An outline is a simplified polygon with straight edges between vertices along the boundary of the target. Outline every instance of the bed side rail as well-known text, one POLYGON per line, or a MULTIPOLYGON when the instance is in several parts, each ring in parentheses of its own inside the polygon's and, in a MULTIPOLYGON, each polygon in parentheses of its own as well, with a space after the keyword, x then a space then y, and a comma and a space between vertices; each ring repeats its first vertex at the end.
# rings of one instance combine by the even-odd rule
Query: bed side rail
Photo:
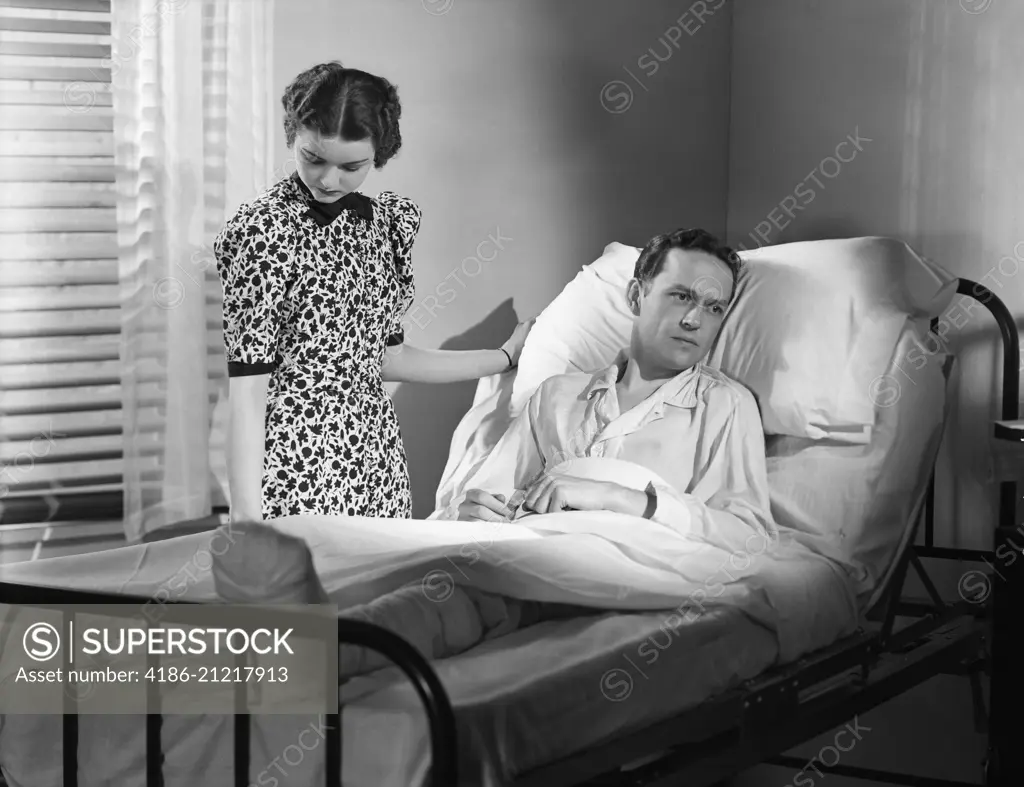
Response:
MULTIPOLYGON (((1016 322, 1006 305, 990 290, 979 283, 960 278, 957 293, 971 298, 986 307, 996 322, 1002 341, 1001 421, 1015 421, 1019 419, 1019 405, 1020 343, 1016 322)), ((958 560, 981 561, 994 559, 995 544, 992 550, 971 550, 935 546, 934 538, 935 475, 933 469, 927 493, 924 523, 924 544, 916 546, 916 554, 921 557, 936 557, 958 560)), ((1014 482, 1003 482, 1000 487, 1000 500, 998 528, 1014 528, 1016 495, 1014 482)), ((1003 432, 997 423, 993 428, 994 433, 1003 432)), ((939 320, 932 320, 932 330, 936 330, 939 320)))
MULTIPOLYGON (((457 784, 457 747, 455 717, 449 698, 436 673, 419 651, 398 635, 371 623, 338 618, 336 641, 324 641, 324 647, 337 647, 342 644, 366 648, 381 654, 401 670, 411 682, 425 710, 428 722, 432 757, 429 787, 450 787, 457 784)), ((123 608, 125 617, 137 617, 138 608, 155 602, 150 598, 0 582, 0 604, 38 608, 62 608, 67 605, 108 605, 123 608)), ((159 706, 159 692, 155 689, 147 695, 146 787, 159 787, 163 784, 162 715, 159 706)), ((245 685, 238 684, 242 690, 237 692, 234 731, 234 783, 236 787, 250 787, 250 718, 246 711, 245 685)), ((77 701, 71 692, 65 692, 63 723, 63 783, 65 787, 78 787, 78 724, 77 701)), ((341 787, 342 747, 341 707, 339 713, 327 714, 325 729, 326 745, 326 786, 341 787)), ((322 617, 297 610, 288 616, 298 635, 317 636, 322 629, 322 617)), ((338 692, 337 676, 328 676, 326 690, 338 692)), ((160 602, 168 607, 198 603, 180 600, 160 602)), ((241 620, 237 626, 247 628, 241 620)))
MULTIPOLYGON (((945 605, 927 576, 920 558, 940 558, 985 564, 994 574, 988 578, 986 603, 975 606, 975 614, 988 617, 991 624, 989 669, 990 673, 989 746, 985 783, 992 785, 1024 784, 1024 765, 1016 755, 1018 719, 1016 715, 1024 701, 1024 683, 1020 680, 1019 667, 1024 657, 1015 623, 1024 605, 1024 560, 1018 560, 1024 544, 1024 524, 1017 524, 1017 484, 1015 480, 1000 481, 998 511, 991 550, 978 550, 935 546, 934 530, 935 496, 935 473, 933 468, 926 496, 924 516, 924 544, 916 544, 916 531, 902 559, 895 586, 886 611, 886 628, 891 627, 891 618, 897 608, 906 615, 915 613, 900 601, 907 566, 913 564, 932 599, 931 612, 942 609, 945 605)), ((959 279, 957 294, 968 297, 985 306, 997 324, 1002 344, 1000 404, 1001 418, 993 421, 991 437, 1001 441, 1022 442, 1019 410, 1020 340, 1015 319, 1004 303, 989 288, 968 279, 959 279)), ((933 320, 931 326, 939 341, 938 320, 933 320)), ((917 614, 928 613, 928 609, 918 609, 917 614)))

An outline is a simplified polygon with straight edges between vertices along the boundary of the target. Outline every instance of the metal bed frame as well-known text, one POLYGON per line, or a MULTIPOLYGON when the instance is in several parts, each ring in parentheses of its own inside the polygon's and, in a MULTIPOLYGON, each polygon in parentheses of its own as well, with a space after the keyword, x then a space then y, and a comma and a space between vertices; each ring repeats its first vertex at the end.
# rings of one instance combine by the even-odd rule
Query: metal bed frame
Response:
MULTIPOLYGON (((953 549, 934 546, 934 468, 924 506, 924 544, 915 544, 920 516, 888 582, 886 593, 869 616, 874 623, 830 647, 767 673, 669 720, 522 774, 512 782, 515 787, 658 787, 710 785, 764 762, 799 769, 808 763, 780 754, 836 727, 939 674, 969 675, 977 698, 981 697, 980 673, 991 677, 985 783, 989 787, 1017 787, 1024 783, 1024 762, 1014 756, 1017 710, 1024 699, 1024 677, 1017 670, 1024 653, 1011 628, 1014 609, 1024 609, 1024 561, 1013 561, 1002 570, 985 605, 946 604, 927 575, 922 557, 993 563, 996 555, 1020 549, 1012 540, 1016 527, 1016 482, 1005 481, 1000 484, 999 511, 992 551, 953 549), (904 582, 911 565, 919 575, 931 599, 925 603, 902 599, 904 582), (669 749, 670 753, 634 770, 623 771, 624 765, 669 749), (897 631, 896 616, 912 616, 916 621, 897 631)), ((428 662, 401 637, 369 624, 339 618, 337 642, 366 647, 384 654, 411 680, 428 716, 431 740, 431 787, 454 787, 458 784, 455 716, 445 690, 428 662)), ((1001 419, 994 424, 994 438, 1022 442, 1018 419, 1019 338, 1012 314, 989 289, 961 278, 957 291, 986 305, 1000 329, 1003 353, 1001 419)), ((73 604, 141 604, 147 599, 0 583, 0 602, 40 607, 73 604)), ((825 763, 818 769, 837 775, 923 787, 967 787, 967 783, 825 763)), ((67 697, 64 718, 64 787, 77 787, 77 748, 78 718, 74 699, 67 697)), ((250 767, 249 718, 240 707, 235 714, 234 739, 235 786, 247 787, 250 767)), ((326 782, 329 787, 341 786, 341 708, 327 717, 326 782)), ((147 717, 147 787, 162 785, 161 723, 158 706, 147 717)))
MULTIPOLYGON (((343 644, 367 648, 382 654, 401 670, 410 681, 424 706, 430 729, 432 763, 429 787, 450 787, 457 783, 457 758, 455 716, 447 694, 427 660, 411 645, 398 635, 373 624, 339 617, 337 623, 337 639, 324 640, 321 635, 322 617, 296 610, 288 612, 288 623, 298 634, 320 638, 326 648, 336 648, 343 644)), ((62 609, 69 605, 104 605, 104 615, 121 615, 130 619, 151 600, 145 597, 101 593, 37 586, 0 583, 0 603, 39 609, 62 609)), ((250 716, 247 712, 245 684, 239 683, 235 695, 233 764, 235 787, 251 787, 250 716)), ((164 754, 161 740, 162 720, 158 689, 147 692, 146 753, 146 787, 162 787, 164 754)), ((63 787, 78 787, 78 700, 71 692, 63 692, 63 787)), ((342 747, 341 706, 337 713, 326 713, 325 733, 326 787, 341 787, 342 747)), ((170 600, 162 603, 170 607, 194 605, 201 602, 170 600)), ((329 685, 324 690, 338 692, 337 676, 326 676, 329 685)), ((64 648, 64 669, 70 670, 69 651, 64 648)), ((152 666, 159 667, 158 657, 151 656, 152 666)), ((237 628, 247 629, 245 622, 237 622, 237 628)), ((64 610, 65 619, 75 612, 64 610)), ((248 605, 258 611, 261 605, 248 605)))

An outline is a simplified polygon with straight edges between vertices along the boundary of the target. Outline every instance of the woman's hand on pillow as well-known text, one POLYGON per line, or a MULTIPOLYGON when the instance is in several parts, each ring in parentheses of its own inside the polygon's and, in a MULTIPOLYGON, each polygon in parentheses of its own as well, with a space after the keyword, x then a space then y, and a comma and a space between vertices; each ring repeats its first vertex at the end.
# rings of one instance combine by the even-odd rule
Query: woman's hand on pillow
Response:
POLYGON ((645 493, 613 482, 592 480, 558 473, 545 473, 527 488, 523 506, 528 510, 541 514, 572 510, 603 510, 640 515, 646 509, 647 497, 645 493))
POLYGON ((508 353, 511 363, 513 367, 517 366, 527 338, 535 323, 536 318, 532 318, 524 322, 519 323, 516 327, 511 336, 502 346, 503 350, 508 353))
POLYGON ((511 521, 511 513, 507 507, 504 495, 494 495, 479 489, 471 489, 466 492, 465 500, 458 507, 458 520, 480 521, 507 522, 511 521))

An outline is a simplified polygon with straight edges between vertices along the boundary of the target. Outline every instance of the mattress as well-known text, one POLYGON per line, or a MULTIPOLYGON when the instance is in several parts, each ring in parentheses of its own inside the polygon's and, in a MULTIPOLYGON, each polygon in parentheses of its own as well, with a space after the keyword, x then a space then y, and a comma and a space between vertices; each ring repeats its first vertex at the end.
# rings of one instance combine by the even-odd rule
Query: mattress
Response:
MULTIPOLYGON (((480 645, 468 653, 433 664, 456 709, 463 785, 507 785, 509 777, 640 729, 685 710, 760 673, 776 662, 776 637, 735 608, 722 607, 693 618, 668 620, 668 613, 604 613, 585 618, 546 622, 480 645)), ((410 787, 424 777, 429 761, 426 717, 410 684, 394 670, 384 670, 344 685, 342 777, 346 787, 410 787)), ((270 787, 324 783, 323 721, 317 717, 279 716, 254 719, 250 784, 270 787)), ((232 782, 233 720, 227 716, 167 716, 163 728, 166 787, 219 786, 232 782)), ((136 716, 83 717, 80 733, 80 785, 144 786, 145 724, 136 716)), ((0 763, 11 787, 58 787, 61 783, 61 717, 52 716, 8 716, 0 720, 0 763)))

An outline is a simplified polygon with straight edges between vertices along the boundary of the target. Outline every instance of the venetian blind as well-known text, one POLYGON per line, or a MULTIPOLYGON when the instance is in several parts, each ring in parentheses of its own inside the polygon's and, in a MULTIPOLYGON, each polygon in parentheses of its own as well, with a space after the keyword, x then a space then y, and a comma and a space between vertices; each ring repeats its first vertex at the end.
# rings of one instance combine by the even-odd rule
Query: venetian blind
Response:
POLYGON ((0 465, 0 524, 85 519, 120 519, 122 508, 122 406, 119 353, 120 323, 111 72, 111 12, 109 0, 0 0, 0 465))

